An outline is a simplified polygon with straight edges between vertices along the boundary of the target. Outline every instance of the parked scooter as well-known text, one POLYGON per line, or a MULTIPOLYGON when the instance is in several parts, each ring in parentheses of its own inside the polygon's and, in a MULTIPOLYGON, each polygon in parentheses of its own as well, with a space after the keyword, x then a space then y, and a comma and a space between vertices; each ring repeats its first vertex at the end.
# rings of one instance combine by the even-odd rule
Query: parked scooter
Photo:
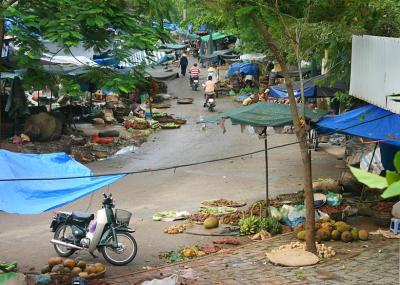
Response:
POLYGON ((214 108, 216 107, 215 94, 214 92, 210 93, 205 93, 206 101, 204 104, 204 107, 207 107, 210 112, 214 112, 214 108))
POLYGON ((93 252, 97 249, 104 257, 108 262, 114 265, 125 265, 131 262, 135 258, 137 251, 137 243, 131 234, 135 231, 128 227, 132 213, 119 209, 113 211, 114 205, 114 201, 111 194, 103 194, 104 198, 102 204, 102 209, 98 210, 96 220, 94 220, 94 214, 82 212, 58 212, 53 218, 50 227, 54 233, 54 237, 51 241, 54 245, 55 250, 57 254, 63 257, 67 257, 73 254, 77 250, 88 250, 91 255, 95 256, 93 252))

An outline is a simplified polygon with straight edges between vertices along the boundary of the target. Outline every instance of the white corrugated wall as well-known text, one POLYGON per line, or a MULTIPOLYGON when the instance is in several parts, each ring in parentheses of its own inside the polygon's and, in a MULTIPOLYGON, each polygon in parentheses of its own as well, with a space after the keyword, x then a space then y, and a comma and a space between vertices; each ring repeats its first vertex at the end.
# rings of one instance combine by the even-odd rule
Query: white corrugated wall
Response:
POLYGON ((353 36, 352 41, 351 79, 350 86, 350 94, 353 96, 390 111, 400 114, 400 102, 393 101, 389 95, 400 94, 400 38, 393 38, 370 36, 353 36))

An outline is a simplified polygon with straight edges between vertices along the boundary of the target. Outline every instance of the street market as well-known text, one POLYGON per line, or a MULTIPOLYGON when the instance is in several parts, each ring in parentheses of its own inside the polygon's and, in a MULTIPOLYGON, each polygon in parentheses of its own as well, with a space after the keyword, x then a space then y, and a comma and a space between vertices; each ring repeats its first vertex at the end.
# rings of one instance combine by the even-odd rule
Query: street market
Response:
MULTIPOLYGON (((339 55, 352 57, 342 62, 325 40, 326 30, 317 28, 314 23, 326 24, 319 14, 320 4, 309 8, 312 13, 295 12, 279 1, 273 4, 250 3, 244 8, 233 0, 207 5, 166 1, 164 10, 155 7, 161 4, 121 0, 120 5, 83 3, 80 9, 69 9, 67 17, 77 19, 68 27, 64 26, 64 15, 55 14, 53 23, 46 19, 37 23, 32 19, 42 13, 35 5, 27 3, 0 4, 3 10, 0 91, 0 284, 36 285, 61 284, 119 285, 130 284, 158 285, 181 284, 393 284, 399 283, 400 193, 400 114, 397 97, 400 87, 395 79, 400 70, 395 65, 400 34, 376 29, 374 36, 366 23, 360 36, 349 27, 345 45, 338 36, 334 45, 344 48, 339 55), (366 57, 386 64, 372 69, 366 57), (232 24, 231 11, 237 18, 232 24), (388 51, 382 55, 377 47, 388 51), (294 23, 282 15, 290 15, 294 23)), ((356 16, 360 7, 334 8, 356 16)), ((375 7, 375 0, 368 0, 376 13, 386 12, 387 8, 375 7)), ((51 1, 43 10, 48 14, 58 5, 51 1)))

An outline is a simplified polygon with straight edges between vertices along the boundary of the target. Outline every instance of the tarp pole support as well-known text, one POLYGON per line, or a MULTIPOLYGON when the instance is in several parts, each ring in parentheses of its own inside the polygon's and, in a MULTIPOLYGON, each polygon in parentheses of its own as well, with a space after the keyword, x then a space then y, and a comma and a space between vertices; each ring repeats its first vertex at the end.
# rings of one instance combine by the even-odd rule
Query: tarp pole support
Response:
MULTIPOLYGON (((368 166, 367 172, 369 172, 371 168, 372 164, 376 151, 378 144, 378 142, 376 142, 374 148, 371 159, 368 166)), ((363 187, 361 191, 360 200, 361 201, 363 200, 365 193, 366 186, 364 184, 363 187)))
POLYGON ((266 170, 265 168, 266 176, 266 185, 265 183, 266 189, 266 218, 268 217, 269 203, 269 172, 268 167, 269 169, 268 162, 268 150, 267 133, 267 128, 265 128, 265 136, 264 140, 265 144, 265 162, 266 170))

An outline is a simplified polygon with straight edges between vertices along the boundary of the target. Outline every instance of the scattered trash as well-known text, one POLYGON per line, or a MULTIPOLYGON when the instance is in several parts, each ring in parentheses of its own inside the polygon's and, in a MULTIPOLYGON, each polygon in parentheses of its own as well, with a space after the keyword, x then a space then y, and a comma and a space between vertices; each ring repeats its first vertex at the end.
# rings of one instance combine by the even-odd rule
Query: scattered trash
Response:
POLYGON ((135 153, 133 152, 137 151, 138 147, 136 147, 132 145, 124 147, 115 153, 114 156, 123 155, 129 153, 135 153))
POLYGON ((178 275, 175 274, 163 279, 154 279, 149 281, 145 281, 140 284, 145 285, 176 285, 178 281, 178 275))
POLYGON ((158 212, 153 215, 153 220, 156 221, 162 221, 167 222, 171 221, 180 220, 184 219, 190 216, 190 213, 186 211, 179 211, 181 212, 175 211, 161 211, 163 212, 158 212))

